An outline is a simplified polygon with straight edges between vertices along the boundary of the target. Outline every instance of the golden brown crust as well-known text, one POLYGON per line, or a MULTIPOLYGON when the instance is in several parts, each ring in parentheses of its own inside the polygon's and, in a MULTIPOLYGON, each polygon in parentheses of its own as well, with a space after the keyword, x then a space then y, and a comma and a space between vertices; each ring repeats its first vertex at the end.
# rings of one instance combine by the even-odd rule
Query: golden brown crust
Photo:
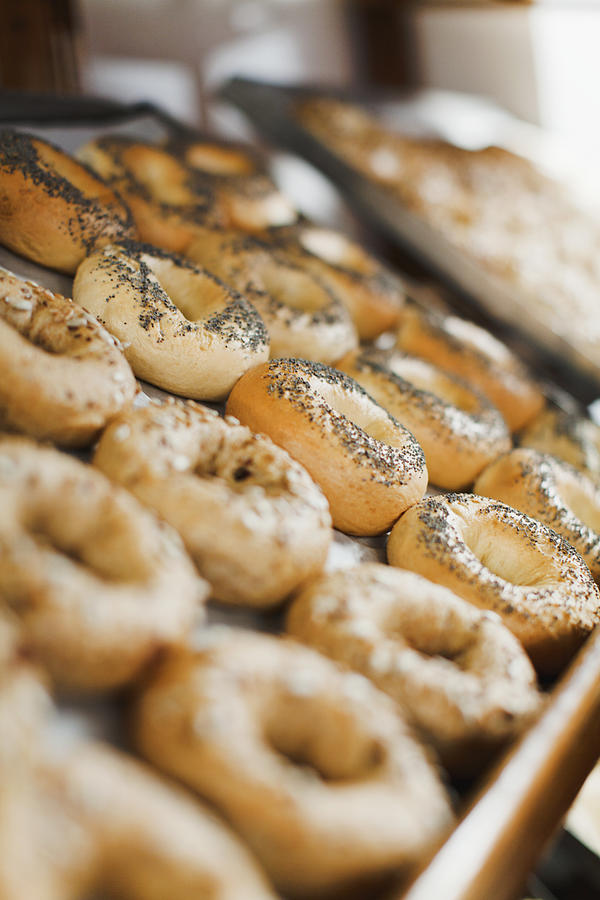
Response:
POLYGON ((129 209, 115 192, 88 169, 53 145, 33 135, 5 130, 0 133, 0 241, 12 250, 42 265, 72 274, 83 258, 95 247, 121 237, 134 237, 134 230, 129 209))
POLYGON ((545 401, 542 392, 528 374, 526 368, 508 348, 485 330, 466 320, 453 316, 444 316, 407 305, 402 312, 400 325, 397 334, 397 347, 410 354, 423 357, 441 368, 461 378, 485 394, 500 411, 512 432, 518 431, 534 418, 542 408, 545 401))
POLYGON ((587 567, 577 552, 561 537, 545 525, 498 501, 468 494, 451 494, 423 500, 404 515, 392 530, 387 545, 388 560, 393 565, 411 570, 447 587, 479 607, 497 612, 509 628, 520 639, 537 669, 544 674, 555 674, 563 667, 600 619, 600 595, 587 567))
POLYGON ((198 578, 175 533, 155 520, 129 493, 112 485, 99 471, 53 449, 40 447, 24 439, 5 437, 0 442, 0 597, 18 614, 26 643, 60 686, 72 690, 109 690, 134 679, 161 647, 183 640, 197 620, 209 587, 198 578))
POLYGON ((360 676, 340 671, 331 662, 305 647, 279 638, 220 628, 204 632, 204 648, 195 653, 173 654, 157 667, 136 702, 134 739, 144 754, 158 766, 180 778, 215 804, 243 835, 280 889, 289 895, 312 895, 412 864, 449 824, 452 816, 444 792, 423 751, 398 718, 390 701, 360 676))
POLYGON ((246 428, 218 416, 216 411, 188 403, 174 402, 164 406, 152 404, 121 415, 104 433, 95 452, 94 463, 111 478, 127 487, 134 495, 177 529, 200 572, 210 583, 212 597, 225 602, 266 608, 282 601, 289 593, 322 570, 332 537, 327 500, 302 467, 266 437, 254 435, 246 428))
POLYGON ((355 325, 361 340, 371 340, 398 324, 405 297, 405 291, 399 277, 363 248, 341 232, 304 222, 287 228, 273 229, 269 235, 270 241, 282 252, 296 264, 317 276, 346 306, 355 325))
POLYGON ((128 345, 124 351, 136 375, 164 389, 193 399, 222 400, 243 372, 268 357, 268 338, 261 317, 248 302, 210 273, 175 255, 151 246, 134 242, 118 242, 92 254, 79 266, 73 286, 74 301, 93 312, 112 334, 128 345))
POLYGON ((446 589, 411 572, 373 563, 319 577, 294 599, 287 617, 287 631, 293 636, 365 676, 397 702, 426 741, 435 745, 445 764, 455 771, 472 775, 489 753, 522 731, 540 707, 540 696, 536 690, 534 669, 520 644, 493 613, 482 612, 446 589))
POLYGON ((0 357, 2 372, 0 379, 0 427, 20 431, 41 440, 50 440, 63 446, 76 447, 90 444, 105 424, 133 399, 136 389, 133 373, 113 337, 91 316, 70 301, 31 282, 26 282, 0 267, 0 357))
POLYGON ((201 185, 194 182, 192 170, 165 150, 153 144, 123 136, 107 135, 92 141, 80 148, 77 155, 125 198, 130 208, 141 240, 176 253, 183 253, 194 238, 207 228, 224 224, 223 215, 217 204, 214 191, 208 183, 201 185))
POLYGON ((101 744, 89 742, 58 751, 52 747, 37 748, 35 760, 24 779, 3 779, 0 791, 0 894, 4 900, 62 900, 100 894, 135 900, 192 900, 209 896, 215 900, 274 900, 274 895, 257 866, 229 829, 196 800, 134 759, 101 744))
POLYGON ((544 523, 564 537, 584 559, 596 581, 600 581, 600 488, 578 470, 555 458, 527 448, 519 448, 501 457, 481 474, 474 486, 474 492, 503 502, 544 523))
POLYGON ((592 420, 583 416, 548 407, 537 416, 519 436, 519 442, 522 446, 529 447, 543 453, 548 453, 573 466, 600 484, 600 427, 592 420))
POLYGON ((341 300, 317 277, 304 269, 268 243, 255 237, 237 232, 215 230, 204 235, 188 248, 189 257, 216 274, 247 297, 259 312, 269 333, 272 357, 286 356, 304 358, 330 364, 357 345, 357 334, 349 314, 341 300))
POLYGON ((168 151, 187 165, 197 174, 194 183, 200 187, 206 183, 213 191, 225 226, 251 232, 259 232, 271 227, 285 226, 296 221, 298 215, 292 203, 282 194, 269 176, 264 162, 256 151, 249 146, 216 138, 190 136, 174 138, 165 145, 168 151))
POLYGON ((425 360, 410 356, 393 349, 367 348, 347 354, 336 366, 351 376, 385 409, 414 434, 423 449, 431 482, 439 487, 451 490, 463 489, 471 485, 483 468, 511 446, 510 436, 503 418, 498 411, 480 392, 425 360))
POLYGON ((423 452, 411 433, 406 430, 381 407, 350 377, 329 367, 304 360, 280 359, 254 368, 238 381, 228 400, 227 411, 256 432, 264 432, 303 464, 329 500, 334 526, 349 533, 366 535, 379 533, 389 528, 402 512, 422 497, 426 489, 427 473, 423 452))

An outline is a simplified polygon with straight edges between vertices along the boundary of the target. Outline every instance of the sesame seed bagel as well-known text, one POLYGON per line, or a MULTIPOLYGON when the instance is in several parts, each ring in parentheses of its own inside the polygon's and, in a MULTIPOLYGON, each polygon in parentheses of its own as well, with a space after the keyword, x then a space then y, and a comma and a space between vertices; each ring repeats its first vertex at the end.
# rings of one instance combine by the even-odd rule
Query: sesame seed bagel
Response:
POLYGON ((166 144, 166 149, 193 169, 201 176, 200 185, 205 178, 214 191, 225 226, 251 232, 258 232, 270 227, 286 226, 296 221, 297 213, 292 203, 282 194, 269 176, 263 162, 257 153, 243 144, 214 139, 190 137, 178 137, 166 144))
POLYGON ((206 631, 203 650, 170 654, 154 671, 138 698, 134 712, 134 738, 140 751, 154 764, 198 791, 222 812, 253 850, 278 888, 287 896, 309 896, 352 885, 415 863, 430 844, 444 832, 452 820, 448 801, 432 765, 393 709, 391 701, 360 676, 339 670, 333 663, 308 648, 280 638, 220 628, 206 631))
POLYGON ((471 322, 454 316, 443 316, 432 311, 419 310, 415 305, 406 305, 401 314, 401 321, 397 334, 397 347, 405 352, 427 359, 444 370, 458 376, 484 393, 501 412, 511 431, 515 432, 521 429, 539 413, 545 402, 542 392, 531 378, 525 367, 511 351, 487 331, 471 322))
POLYGON ((393 565, 414 571, 435 582, 445 586, 475 605, 498 613, 509 628, 521 641, 539 672, 553 675, 562 668, 599 621, 600 595, 585 563, 576 551, 561 537, 547 526, 500 502, 483 497, 464 494, 450 494, 423 500, 404 515, 392 530, 387 545, 388 560, 393 565))
POLYGON ((96 172, 126 200, 135 222, 139 238, 143 241, 176 253, 183 253, 194 238, 208 227, 224 224, 223 216, 219 209, 214 191, 206 181, 201 184, 194 181, 192 170, 163 149, 150 143, 119 135, 106 135, 90 142, 79 149, 78 157, 96 172))
POLYGON ((596 581, 600 581, 600 487, 576 469, 554 457, 526 448, 518 448, 498 459, 481 474, 474 486, 475 493, 500 500, 549 526, 565 538, 577 551, 585 561, 596 581))
POLYGON ((344 304, 348 310, 361 340, 372 340, 385 331, 393 328, 398 324, 405 297, 405 293, 399 278, 373 256, 341 232, 307 223, 302 223, 291 227, 274 230, 269 236, 276 246, 298 265, 317 276, 344 304))
POLYGON ((74 301, 94 313, 110 332, 128 345, 125 353, 136 375, 163 389, 194 399, 222 400, 243 372, 268 357, 268 338, 260 316, 250 304, 210 273, 174 255, 151 246, 134 242, 118 242, 90 255, 78 268, 73 287, 74 301))
POLYGON ((351 376, 383 407, 414 434, 423 449, 431 482, 441 488, 456 490, 470 486, 478 474, 501 453, 511 448, 511 439, 502 415, 480 392, 425 360, 407 355, 395 349, 385 350, 372 347, 351 352, 338 361, 337 367, 351 376))
POLYGON ((521 645, 495 614, 481 611, 447 589, 416 574, 375 563, 366 564, 317 578, 293 600, 287 618, 287 632, 320 652, 362 674, 397 701, 424 739, 435 746, 445 764, 455 772, 471 773, 490 752, 521 731, 541 705, 533 668, 521 645))
POLYGON ((376 534, 388 529, 401 513, 424 495, 427 483, 427 470, 423 452, 413 435, 380 406, 349 376, 321 364, 298 359, 280 359, 255 367, 237 382, 227 402, 227 411, 255 431, 266 433, 304 466, 323 491, 329 502, 334 526, 347 533, 363 535, 376 534))
POLYGON ((357 345, 357 335, 349 314, 340 299, 321 281, 314 275, 300 267, 259 239, 236 232, 215 231, 205 235, 188 248, 187 256, 214 272, 246 296, 259 312, 269 333, 272 356, 290 356, 331 363, 357 345))
POLYGON ((4 130, 0 132, 0 243, 41 265, 72 274, 81 261, 94 247, 118 238, 134 236, 134 228, 129 209, 110 187, 84 166, 50 143, 27 133, 4 130))
POLYGON ((552 455, 576 468, 600 484, 600 427, 590 418, 548 407, 519 435, 519 444, 552 455))
POLYGON ((15 781, 14 776, 0 787, 0 894, 4 900, 65 900, 69 898, 109 896, 132 900, 196 900, 209 897, 218 900, 275 900, 275 896, 247 850, 214 814, 179 787, 165 780, 135 759, 97 742, 69 742, 66 748, 58 748, 48 740, 38 751, 26 778, 15 781))
POLYGON ((128 411, 104 431, 93 460, 109 477, 127 487, 139 499, 177 529, 202 575, 211 583, 211 595, 220 601, 257 607, 268 607, 284 599, 289 593, 320 572, 325 562, 332 535, 327 501, 304 469, 266 437, 252 434, 249 429, 219 417, 215 410, 178 402, 163 406, 156 404, 128 411))
POLYGON ((121 409, 133 399, 136 389, 134 376, 115 340, 94 318, 65 298, 21 279, 0 267, 0 356, 2 371, 0 382, 0 428, 21 431, 40 440, 49 440, 68 447, 82 446, 91 443, 103 426, 121 409))
POLYGON ((24 439, 7 437, 0 439, 0 599, 18 614, 26 643, 61 688, 77 690, 108 690, 122 685, 134 678, 162 646, 182 640, 197 620, 200 602, 209 589, 197 576, 174 531, 162 525, 127 492, 115 486, 97 470, 55 450, 38 446, 24 439))

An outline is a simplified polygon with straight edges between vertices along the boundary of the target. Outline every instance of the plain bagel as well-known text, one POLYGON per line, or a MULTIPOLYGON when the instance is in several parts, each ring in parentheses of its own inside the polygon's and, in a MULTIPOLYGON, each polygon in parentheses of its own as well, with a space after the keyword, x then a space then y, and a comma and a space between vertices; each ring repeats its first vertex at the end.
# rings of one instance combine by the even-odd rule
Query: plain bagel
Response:
POLYGON ((54 449, 40 447, 23 438, 4 437, 0 444, 0 599, 19 616, 25 642, 60 687, 72 690, 91 691, 114 689, 134 679, 162 646, 183 640, 199 617, 202 600, 208 595, 208 585, 198 577, 175 532, 162 525, 127 492, 115 486, 98 470, 54 449))
POLYGON ((133 237, 135 233, 130 211, 118 195, 90 170, 50 143, 27 133, 5 130, 0 132, 0 243, 41 265, 72 274, 84 257, 95 247, 115 239, 133 237))
POLYGON ((425 752, 408 731, 389 700, 361 676, 339 670, 330 660, 290 640, 220 627, 199 635, 200 649, 170 654, 155 670, 138 696, 134 712, 134 737, 138 748, 151 762, 199 792, 221 811, 250 845, 277 886, 287 896, 309 896, 364 883, 363 896, 371 896, 372 879, 412 865, 449 826, 452 818, 447 797, 425 752))
POLYGON ((136 389, 134 376, 116 341, 93 317, 70 301, 31 282, 24 281, 0 267, 0 427, 23 432, 33 437, 71 447, 89 444, 108 421, 133 399, 136 389))
POLYGON ((379 405, 350 377, 327 366, 299 359, 278 359, 254 368, 238 381, 228 399, 227 411, 256 432, 264 432, 303 464, 329 500, 334 526, 349 533, 362 535, 377 534, 389 528, 402 512, 420 499, 426 490, 427 472, 423 451, 413 436, 379 405))
POLYGON ((527 448, 518 448, 498 459, 481 474, 474 486, 474 492, 503 502, 546 524, 564 537, 584 559, 596 581, 600 581, 600 487, 575 468, 549 455, 527 448))
POLYGON ((210 582, 212 597, 222 601, 256 607, 271 607, 323 569, 332 535, 327 501, 303 468, 266 437, 252 434, 249 429, 219 416, 214 409, 172 401, 166 405, 153 404, 128 411, 105 430, 95 452, 94 463, 112 479, 124 485, 178 531, 201 574, 210 582))
POLYGON ((375 563, 366 564, 319 577, 295 597, 287 615, 287 631, 296 638, 363 675, 398 702, 426 742, 433 744, 451 770, 472 774, 489 752, 519 734, 541 706, 533 668, 521 645, 495 614, 480 610, 443 587, 414 573, 375 563))
POLYGON ((423 449, 431 482, 441 488, 455 490, 469 487, 480 472, 500 454, 511 448, 511 440, 504 420, 498 411, 480 392, 425 360, 410 356, 394 349, 385 350, 371 347, 349 353, 337 363, 337 367, 351 376, 383 407, 414 434, 423 449))
POLYGON ((600 595, 585 563, 576 551, 561 537, 545 525, 498 501, 468 494, 450 494, 423 500, 406 513, 393 528, 386 547, 390 564, 414 571, 433 581, 445 586, 479 607, 497 612, 512 632, 520 639, 539 672, 553 675, 561 669, 600 620, 600 595))
POLYGON ((151 246, 132 242, 121 242, 104 248, 88 256, 77 271, 73 288, 74 301, 94 313, 111 333, 127 344, 126 355, 136 375, 166 390, 195 399, 222 400, 243 372, 268 357, 268 338, 262 320, 254 308, 210 273, 174 255, 151 246))

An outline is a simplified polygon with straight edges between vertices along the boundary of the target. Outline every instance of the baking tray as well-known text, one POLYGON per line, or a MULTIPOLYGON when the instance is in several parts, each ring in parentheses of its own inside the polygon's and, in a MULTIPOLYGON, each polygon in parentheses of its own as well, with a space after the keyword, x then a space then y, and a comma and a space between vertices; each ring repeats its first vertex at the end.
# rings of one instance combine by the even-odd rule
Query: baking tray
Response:
POLYGON ((600 354, 580 350, 533 312, 527 295, 508 285, 454 245, 439 231, 404 205, 389 189, 372 181, 349 165, 304 128, 294 114, 294 105, 303 99, 322 96, 334 97, 362 105, 392 129, 418 136, 445 138, 441 109, 445 103, 450 119, 455 112, 457 118, 468 116, 468 104, 472 101, 472 115, 483 122, 474 139, 479 146, 495 144, 520 152, 526 144, 535 156, 550 156, 543 134, 476 99, 424 91, 374 93, 360 89, 325 89, 321 86, 297 86, 270 84, 243 78, 233 78, 220 88, 220 96, 242 110, 261 133, 282 147, 301 156, 320 170, 333 182, 356 213, 403 250, 428 272, 448 287, 472 313, 482 314, 495 329, 518 335, 528 345, 538 367, 568 390, 574 391, 588 403, 600 395, 600 354))
MULTIPOLYGON (((458 826, 430 858, 411 886, 393 894, 393 900, 515 900, 522 895, 523 885, 551 836, 556 830, 600 752, 600 632, 592 636, 553 690, 543 716, 480 783, 458 826)), ((45 102, 40 117, 19 107, 19 116, 3 108, 0 96, 0 121, 28 128, 51 139, 68 150, 110 128, 156 140, 178 125, 146 103, 126 108, 114 103, 95 108, 90 116, 80 104, 63 115, 50 116, 45 102)), ((56 728, 66 733, 105 739, 123 747, 119 701, 100 699, 92 702, 60 701, 56 728)), ((384 538, 354 539, 337 532, 326 564, 329 571, 363 562, 385 559, 384 538)), ((72 279, 38 266, 0 247, 0 265, 70 296, 72 279)), ((281 613, 258 615, 250 611, 214 606, 209 610, 209 621, 276 632, 281 628, 281 613)), ((150 397, 166 397, 165 393, 142 382, 139 403, 150 397)))

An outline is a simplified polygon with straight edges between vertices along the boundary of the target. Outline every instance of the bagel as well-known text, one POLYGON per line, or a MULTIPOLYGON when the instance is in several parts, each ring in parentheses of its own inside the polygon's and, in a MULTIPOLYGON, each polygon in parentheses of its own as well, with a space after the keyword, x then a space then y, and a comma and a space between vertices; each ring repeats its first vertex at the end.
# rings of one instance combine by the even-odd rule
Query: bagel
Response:
POLYGON ((405 298, 405 291, 399 278, 363 248, 341 232, 304 222, 288 228, 273 229, 269 236, 275 247, 297 265, 312 273, 342 301, 348 310, 361 340, 372 340, 385 331, 394 328, 399 322, 400 314, 405 298))
POLYGON ((393 349, 366 348, 346 354, 336 366, 351 376, 383 407, 414 434, 424 451, 430 481, 442 489, 457 490, 471 485, 478 474, 500 454, 509 450, 512 444, 503 417, 480 392, 423 359, 412 357, 393 349))
POLYGON ((107 135, 94 140, 79 149, 78 157, 115 189, 126 201, 130 209, 141 240, 175 253, 183 253, 196 236, 208 228, 226 224, 222 213, 219 209, 214 191, 208 183, 194 183, 192 170, 163 149, 150 143, 119 135, 107 135))
POLYGON ((166 149, 176 157, 182 160, 200 175, 200 185, 205 178, 214 191, 225 225, 230 228, 237 228, 251 232, 259 232, 267 228, 285 226, 297 221, 297 213, 292 203, 282 194, 269 176, 265 166, 257 153, 242 144, 211 138, 189 136, 176 138, 166 143, 166 149))
POLYGON ((93 253, 78 268, 73 287, 74 301, 94 313, 112 334, 128 344, 126 355, 136 375, 163 389, 195 399, 222 400, 243 372, 268 357, 268 338, 260 317, 253 307, 211 274, 174 255, 151 246, 134 242, 120 242, 93 253))
POLYGON ((548 407, 519 435, 519 443, 523 446, 531 448, 541 452, 550 454, 578 469, 596 482, 600 484, 600 427, 592 420, 583 416, 548 407))
POLYGON ((475 493, 499 500, 546 524, 557 532, 574 547, 587 564, 595 580, 600 582, 600 487, 576 469, 552 457, 527 448, 518 448, 498 459, 481 474, 474 486, 475 493))
POLYGON ((60 750, 43 748, 24 779, 6 778, 0 786, 0 896, 5 900, 59 900, 94 895, 136 900, 197 900, 209 897, 219 900, 275 900, 275 896, 250 856, 227 827, 197 801, 175 785, 166 782, 141 763, 100 743, 87 742, 60 750))
POLYGON ((260 314, 269 333, 272 356, 300 357, 327 363, 333 362, 357 344, 357 336, 349 314, 341 301, 316 277, 290 261, 263 241, 255 237, 234 232, 215 231, 197 240, 187 250, 188 257, 216 274, 250 300, 260 314))
POLYGON ((0 133, 0 242, 15 252, 41 265, 72 274, 84 257, 95 247, 119 238, 133 237, 135 233, 130 211, 120 197, 96 175, 52 144, 30 134, 3 129, 0 133))
POLYGON ((401 513, 424 495, 427 484, 427 470, 422 449, 412 435, 378 404, 349 376, 321 364, 295 359, 280 359, 255 367, 238 381, 227 400, 227 412, 255 431, 266 433, 304 466, 323 491, 329 502, 334 526, 345 532, 362 535, 377 534, 389 528, 401 513))
POLYGON ((375 563, 368 563, 318 578, 295 597, 287 616, 287 631, 296 638, 363 675, 396 700, 427 743, 433 743, 447 767, 464 774, 473 774, 473 769, 495 749, 519 733, 541 706, 533 668, 520 643, 494 614, 480 611, 445 588, 410 572, 375 563))
POLYGON ((6 270, 0 268, 0 415, 0 427, 20 431, 42 440, 50 440, 64 446, 75 447, 90 444, 108 420, 132 400, 136 390, 135 379, 127 362, 112 336, 92 317, 68 300, 31 282, 22 280, 6 270))
POLYGON ((464 494, 451 494, 425 499, 407 512, 394 527, 388 540, 387 553, 390 564, 417 572, 430 580, 445 586, 475 605, 498 613, 509 628, 520 639, 540 674, 551 675, 559 671, 599 621, 600 595, 587 567, 577 552, 561 537, 547 526, 500 502, 483 497, 464 494))
POLYGON ((2 737, 0 744, 0 796, 5 779, 14 777, 30 759, 51 710, 52 704, 42 672, 27 659, 28 648, 23 639, 23 632, 18 619, 0 606, 0 733, 2 737))
POLYGON ((332 535, 327 500, 305 471, 267 437, 254 435, 246 428, 220 418, 214 410, 173 401, 167 407, 154 404, 132 410, 115 420, 105 431, 97 447, 93 463, 112 479, 122 484, 177 529, 203 577, 211 583, 211 595, 220 601, 265 608, 283 600, 290 592, 321 571, 326 559, 332 535))
POLYGON ((197 620, 208 586, 198 578, 175 533, 157 522, 131 495, 111 484, 99 471, 55 450, 34 445, 25 439, 5 437, 0 440, 0 599, 19 616, 26 644, 61 688, 79 691, 106 690, 119 687, 135 678, 160 647, 182 640, 197 620))
POLYGON ((138 697, 134 711, 134 740, 148 760, 198 791, 226 816, 257 856, 276 885, 286 896, 318 894, 412 865, 452 822, 449 804, 434 769, 394 711, 393 703, 360 676, 339 671, 333 663, 306 647, 279 638, 222 628, 205 631, 204 649, 171 655, 160 663, 138 697))
POLYGON ((510 350, 487 331, 466 320, 419 309, 414 305, 406 305, 403 310, 396 340, 398 348, 409 354, 422 357, 479 389, 501 412, 511 431, 519 431, 539 413, 545 402, 542 392, 528 374, 524 366, 510 350))

